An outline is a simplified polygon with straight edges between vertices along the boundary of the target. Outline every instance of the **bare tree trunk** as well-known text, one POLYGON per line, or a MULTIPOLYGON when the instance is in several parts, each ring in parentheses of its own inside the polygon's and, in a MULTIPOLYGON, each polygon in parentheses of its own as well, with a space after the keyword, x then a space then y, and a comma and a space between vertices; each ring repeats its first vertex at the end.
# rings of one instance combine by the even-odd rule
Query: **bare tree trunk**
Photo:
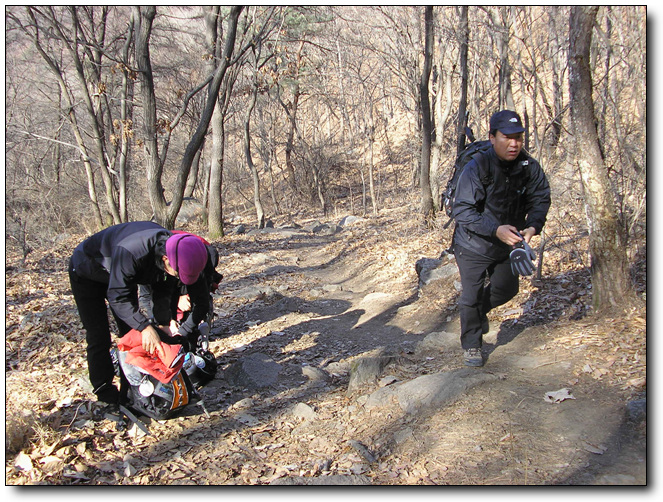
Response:
POLYGON ((134 13, 132 10, 132 17, 129 23, 127 35, 123 52, 125 67, 122 71, 122 81, 120 119, 120 145, 119 164, 118 168, 119 172, 119 209, 121 221, 125 222, 128 221, 127 197, 127 163, 129 154, 130 142, 130 137, 133 127, 129 110, 133 94, 133 80, 129 78, 128 72, 130 48, 133 39, 134 13))
POLYGON ((223 222, 222 186, 224 159, 224 150, 225 132, 224 117, 218 105, 212 118, 212 145, 210 154, 211 158, 211 163, 209 173, 208 196, 207 204, 208 210, 208 231, 211 238, 218 238, 224 236, 223 222))
POLYGON ((194 195, 196 185, 198 181, 198 175, 200 168, 200 161, 204 147, 205 143, 204 141, 200 148, 196 154, 192 163, 192 167, 188 177, 184 193, 184 197, 193 197, 194 195))
POLYGON ((285 151, 286 167, 286 171, 289 184, 294 193, 297 190, 294 165, 292 159, 292 154, 294 147, 294 138, 296 127, 296 118, 298 109, 300 93, 299 80, 299 70, 301 63, 304 42, 302 41, 299 46, 296 56, 296 63, 297 73, 294 78, 293 98, 290 107, 281 102, 287 113, 289 120, 289 125, 285 151))
POLYGON ((466 114, 467 104, 468 74, 468 56, 469 38, 468 7, 462 5, 460 19, 460 38, 461 42, 460 51, 460 61, 461 79, 460 98, 457 123, 457 143, 456 154, 458 155, 465 149, 465 127, 467 124, 467 118, 466 114))
MULTIPOLYGON (((73 97, 60 65, 47 51, 42 44, 40 36, 40 26, 33 10, 29 6, 26 10, 28 16, 31 20, 34 32, 24 31, 32 40, 36 49, 56 78, 60 89, 60 99, 64 99, 65 107, 62 112, 67 117, 85 168, 89 197, 92 204, 93 213, 96 226, 100 229, 106 225, 98 199, 92 164, 93 160, 90 156, 75 112, 76 108, 73 97)), ((59 29, 55 16, 51 11, 52 16, 47 20, 50 24, 49 28, 52 32, 59 29)), ((104 159, 100 158, 98 162, 103 173, 107 174, 104 159)), ((109 209, 116 208, 112 196, 109 201, 109 209)), ((64 43, 67 39, 62 32, 58 31, 64 43)))
POLYGON ((340 42, 336 39, 336 47, 337 57, 339 90, 340 98, 339 102, 340 108, 340 125, 341 143, 345 140, 347 134, 346 130, 349 126, 350 121, 347 110, 347 104, 343 70, 344 68, 340 42))
POLYGON ((440 199, 440 187, 441 159, 444 146, 443 141, 445 129, 445 125, 451 113, 452 100, 451 75, 442 69, 445 63, 440 59, 439 69, 440 67, 437 96, 434 108, 435 118, 435 139, 432 146, 431 175, 431 186, 433 202, 437 205, 440 199), (442 106, 444 102, 444 110, 442 106))
POLYGON ((500 60, 499 77, 499 100, 500 108, 504 108, 514 110, 515 108, 512 91, 511 74, 511 66, 509 58, 510 23, 508 17, 508 13, 509 7, 499 7, 501 20, 496 26, 498 30, 497 42, 500 60))
POLYGON ((166 224, 166 228, 172 228, 181 206, 186 182, 195 156, 203 143, 206 134, 218 99, 220 88, 226 74, 234 48, 237 31, 238 20, 243 7, 231 7, 228 22, 228 27, 223 52, 218 62, 219 65, 209 86, 204 110, 193 136, 186 147, 177 175, 174 196, 169 209, 166 224))
POLYGON ((374 135, 372 132, 369 141, 369 149, 368 164, 369 184, 369 188, 372 204, 373 215, 378 216, 378 200, 375 187, 375 173, 374 150, 374 146, 375 140, 374 135))
POLYGON ((368 148, 368 165, 369 189, 372 205, 373 215, 377 216, 378 212, 378 201, 375 186, 375 167, 374 154, 375 136, 374 113, 372 99, 367 99, 367 103, 369 107, 368 114, 367 132, 368 148))
MULTIPOLYGON (((612 28, 611 11, 610 6, 606 6, 607 13, 606 18, 606 31, 605 35, 606 41, 606 49, 607 51, 604 64, 605 68, 605 76, 603 84, 603 99, 601 116, 607 117, 608 113, 608 103, 611 102, 610 89, 611 85, 610 68, 613 63, 612 58, 613 53, 610 41, 612 33, 612 28)), ((601 145, 606 144, 606 128, 607 120, 603 120, 599 122, 599 141, 601 145)), ((618 144, 622 144, 622 139, 620 136, 619 139, 618 144)))
POLYGON ((145 150, 147 161, 148 192, 157 222, 167 228, 173 228, 181 205, 187 179, 194 159, 202 144, 212 118, 218 98, 220 88, 229 66, 235 43, 238 19, 243 7, 233 7, 230 12, 228 23, 228 30, 223 52, 218 61, 218 66, 209 84, 205 106, 197 127, 185 150, 177 175, 173 196, 170 206, 166 206, 161 181, 163 170, 163 161, 159 154, 156 133, 156 102, 149 50, 149 40, 156 9, 153 5, 145 7, 134 7, 139 26, 136 30, 136 60, 141 80, 141 90, 143 101, 145 121, 145 150))
POLYGON ((149 47, 152 25, 156 12, 156 6, 148 6, 144 7, 133 7, 136 39, 135 46, 135 56, 137 69, 139 73, 143 112, 143 142, 145 154, 148 196, 156 221, 164 226, 167 220, 167 208, 161 180, 163 168, 159 155, 157 139, 156 114, 156 100, 149 47))
POLYGON ((74 109, 61 73, 59 71, 55 73, 60 85, 61 95, 64 96, 67 103, 67 114, 71 127, 73 133, 80 151, 87 178, 88 194, 91 202, 96 226, 100 229, 106 226, 99 203, 95 183, 94 172, 91 160, 87 152, 84 140, 80 131, 74 109))
MULTIPOLYGON (((94 71, 95 64, 92 64, 94 77, 93 82, 88 82, 88 77, 85 72, 84 65, 78 52, 78 47, 70 43, 66 35, 61 30, 60 24, 54 21, 51 26, 66 43, 65 44, 73 59, 76 70, 76 75, 80 83, 81 93, 90 121, 92 142, 96 156, 101 167, 100 172, 106 191, 106 201, 108 210, 112 216, 112 223, 120 223, 121 219, 116 198, 115 188, 109 172, 111 167, 108 162, 107 154, 104 141, 103 111, 101 107, 101 100, 104 93, 101 89, 102 84, 99 79, 98 72, 94 71), (89 91, 89 84, 94 88, 97 94, 93 99, 89 91)), ((78 43, 80 36, 85 41, 77 16, 76 7, 69 7, 73 23, 73 30, 74 43, 78 43)), ((100 64, 99 60, 95 61, 90 57, 92 63, 100 64)), ((103 25, 99 27, 101 32, 103 25)))
POLYGON ((296 123, 296 116, 298 107, 298 103, 300 94, 299 89, 299 83, 295 81, 295 88, 292 102, 290 106, 289 121, 289 125, 285 151, 286 171, 289 184, 294 193, 297 189, 294 165, 292 158, 292 154, 294 147, 294 138, 296 123))
POLYGON ((362 216, 366 216, 367 208, 367 202, 366 183, 363 165, 362 166, 358 168, 362 184, 362 216))
POLYGON ((326 202, 325 193, 324 183, 320 176, 319 170, 314 161, 311 165, 311 171, 313 176, 314 186, 318 200, 320 204, 323 214, 326 215, 329 209, 326 202))
POLYGON ((421 211, 426 221, 434 218, 434 210, 430 180, 431 142, 432 135, 431 112, 429 93, 429 82, 431 70, 434 35, 433 18, 433 6, 425 6, 425 31, 424 64, 421 77, 420 88, 420 93, 422 116, 422 140, 420 169, 421 211))
POLYGON ((255 82, 252 92, 251 101, 245 115, 244 126, 244 151, 246 159, 253 181, 254 203, 258 227, 262 229, 265 225, 265 216, 260 194, 260 181, 259 174, 252 158, 251 149, 250 122, 251 116, 257 100, 257 82, 255 82))
POLYGON ((564 109, 563 100, 563 68, 564 62, 560 56, 562 52, 561 48, 561 44, 558 38, 558 33, 562 30, 558 30, 556 25, 559 11, 559 6, 551 6, 552 12, 550 17, 551 43, 552 77, 553 97, 552 128, 550 144, 555 149, 559 143, 562 132, 562 114, 564 109))
POLYGON ((576 152, 586 204, 586 208, 590 233, 590 247, 593 303, 594 309, 615 308, 623 308, 635 297, 630 279, 626 249, 626 238, 624 230, 618 219, 613 194, 604 161, 601 154, 596 126, 592 93, 593 82, 590 66, 590 51, 593 29, 599 7, 571 7, 569 35, 570 42, 569 55, 569 77, 570 103, 576 147, 576 152))
POLYGON ((272 204, 274 208, 274 213, 278 216, 280 212, 278 201, 276 194, 276 188, 275 179, 272 167, 272 160, 274 157, 274 152, 270 150, 268 155, 264 159, 270 182, 270 195, 272 200, 272 204))
MULTIPOLYGON (((54 138, 55 142, 53 154, 53 159, 54 181, 57 187, 60 185, 61 165, 62 161, 60 139, 62 129, 65 123, 64 117, 60 114, 58 121, 58 126, 54 138)), ((63 110, 62 101, 62 90, 59 88, 58 105, 58 109, 63 110)))
MULTIPOLYGON (((205 202, 208 218, 207 222, 209 236, 214 239, 224 236, 223 221, 223 211, 222 188, 223 177, 225 133, 223 109, 220 97, 216 103, 211 121, 212 141, 210 155, 210 165, 206 185, 205 202)), ((207 48, 210 58, 209 70, 213 70, 215 62, 220 56, 219 38, 220 8, 217 6, 205 7, 206 40, 207 48)), ((227 93, 228 87, 226 82, 223 95, 227 93)))

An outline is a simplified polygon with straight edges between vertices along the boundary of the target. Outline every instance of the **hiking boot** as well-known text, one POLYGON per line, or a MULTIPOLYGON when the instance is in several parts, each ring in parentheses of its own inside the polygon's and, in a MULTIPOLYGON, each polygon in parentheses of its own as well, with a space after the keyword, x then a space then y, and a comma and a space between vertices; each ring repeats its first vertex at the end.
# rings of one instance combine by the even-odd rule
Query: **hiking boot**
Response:
POLYGON ((480 348, 470 348, 465 350, 464 351, 464 360, 466 366, 477 367, 483 366, 484 363, 482 353, 480 348))
POLYGON ((99 420, 106 419, 116 421, 120 421, 121 417, 118 403, 107 404, 102 401, 98 401, 93 404, 92 415, 95 420, 99 420))
POLYGON ((119 402, 120 394, 118 388, 112 383, 105 383, 100 386, 96 389, 94 391, 97 397, 98 401, 108 404, 115 404, 119 402))

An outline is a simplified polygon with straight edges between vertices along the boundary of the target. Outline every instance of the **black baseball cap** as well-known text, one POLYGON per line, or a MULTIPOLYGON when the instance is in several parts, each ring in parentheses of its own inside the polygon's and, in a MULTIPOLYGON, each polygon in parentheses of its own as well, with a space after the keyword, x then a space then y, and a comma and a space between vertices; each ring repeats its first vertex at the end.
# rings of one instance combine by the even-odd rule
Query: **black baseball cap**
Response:
POLYGON ((497 130, 506 135, 520 133, 525 131, 520 117, 516 112, 508 110, 503 110, 492 115, 490 119, 490 130, 493 131, 497 130))

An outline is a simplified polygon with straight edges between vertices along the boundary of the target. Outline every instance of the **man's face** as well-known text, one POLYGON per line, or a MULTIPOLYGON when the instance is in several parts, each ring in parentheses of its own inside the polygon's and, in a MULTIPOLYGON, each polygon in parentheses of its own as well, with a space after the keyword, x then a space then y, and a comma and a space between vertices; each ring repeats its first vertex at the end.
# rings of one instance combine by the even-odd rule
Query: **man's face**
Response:
POLYGON ((495 136, 490 135, 490 139, 496 153, 499 158, 505 161, 512 161, 516 159, 521 151, 523 146, 523 133, 518 133, 506 135, 499 131, 497 131, 495 136))

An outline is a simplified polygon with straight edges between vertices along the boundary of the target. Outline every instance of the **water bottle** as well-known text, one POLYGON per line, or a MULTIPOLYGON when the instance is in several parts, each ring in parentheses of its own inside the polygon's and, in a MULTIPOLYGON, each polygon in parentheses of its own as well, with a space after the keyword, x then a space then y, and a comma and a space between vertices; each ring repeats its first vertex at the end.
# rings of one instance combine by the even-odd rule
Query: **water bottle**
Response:
POLYGON ((201 357, 197 355, 194 355, 194 358, 195 366, 201 369, 204 369, 206 365, 206 364, 205 360, 201 357))
POLYGON ((190 352, 186 354, 183 366, 183 368, 187 374, 187 375, 191 376, 195 370, 196 368, 196 364, 194 358, 194 356, 190 352))

